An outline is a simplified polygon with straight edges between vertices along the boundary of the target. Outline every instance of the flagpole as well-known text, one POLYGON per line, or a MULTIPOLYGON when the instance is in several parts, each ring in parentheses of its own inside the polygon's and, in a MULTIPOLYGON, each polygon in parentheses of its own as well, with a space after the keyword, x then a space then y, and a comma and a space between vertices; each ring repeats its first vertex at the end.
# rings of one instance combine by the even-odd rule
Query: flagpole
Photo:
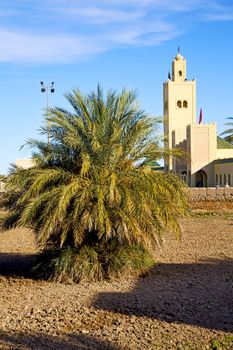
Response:
POLYGON ((199 120, 199 124, 203 123, 202 122, 202 106, 200 109, 199 120))

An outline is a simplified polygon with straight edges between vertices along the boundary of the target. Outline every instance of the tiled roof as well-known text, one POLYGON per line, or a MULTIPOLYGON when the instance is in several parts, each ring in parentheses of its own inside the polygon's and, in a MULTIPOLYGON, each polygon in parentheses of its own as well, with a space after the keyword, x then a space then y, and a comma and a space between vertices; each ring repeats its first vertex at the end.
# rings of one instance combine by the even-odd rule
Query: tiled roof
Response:
POLYGON ((217 149, 233 149, 233 145, 224 139, 218 136, 217 137, 217 149))

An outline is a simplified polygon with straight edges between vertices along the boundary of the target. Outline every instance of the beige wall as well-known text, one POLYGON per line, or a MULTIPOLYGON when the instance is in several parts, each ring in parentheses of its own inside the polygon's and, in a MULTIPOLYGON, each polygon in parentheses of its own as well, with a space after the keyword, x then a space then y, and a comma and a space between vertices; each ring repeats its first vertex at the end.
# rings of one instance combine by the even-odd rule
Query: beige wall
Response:
POLYGON ((229 158, 233 158, 233 149, 217 149, 216 159, 222 159, 229 158))
POLYGON ((16 166, 21 168, 26 169, 33 167, 35 164, 33 160, 31 159, 18 159, 18 161, 17 159, 15 163, 16 165, 16 166))
POLYGON ((190 148, 192 157, 191 160, 191 174, 199 170, 211 162, 216 159, 217 144, 216 143, 216 126, 215 122, 210 124, 198 124, 190 126, 190 148))
POLYGON ((233 184, 233 163, 219 163, 221 164, 216 164, 214 165, 215 179, 215 185, 217 184, 220 186, 225 186, 226 184, 230 186, 232 186, 233 184), (217 179, 216 177, 217 175, 217 179))
POLYGON ((2 181, 0 181, 0 191, 4 191, 5 185, 6 184, 2 181))
POLYGON ((198 124, 192 125, 187 127, 187 150, 189 153, 191 158, 187 163, 187 172, 190 172, 191 178, 190 186, 197 186, 197 181, 196 177, 198 171, 203 170, 207 176, 207 186, 214 186, 214 173, 213 162, 216 157, 216 126, 215 122, 210 124, 198 124))

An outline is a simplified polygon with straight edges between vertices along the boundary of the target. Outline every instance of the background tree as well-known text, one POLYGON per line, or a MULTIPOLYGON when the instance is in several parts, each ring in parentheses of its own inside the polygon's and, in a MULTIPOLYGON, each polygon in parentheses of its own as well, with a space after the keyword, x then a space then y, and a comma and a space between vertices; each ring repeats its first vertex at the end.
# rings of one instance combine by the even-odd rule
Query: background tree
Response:
MULTIPOLYGON (((156 132, 159 121, 140 109, 134 92, 124 90, 119 94, 109 91, 105 97, 99 86, 96 92, 92 92, 88 95, 84 95, 77 89, 65 95, 72 107, 72 112, 61 108, 51 108, 49 117, 51 138, 49 144, 39 140, 30 140, 26 143, 35 150, 33 156, 35 166, 29 169, 13 167, 7 181, 7 190, 1 205, 9 210, 9 214, 2 223, 2 228, 6 229, 17 226, 29 226, 35 231, 36 241, 41 252, 37 269, 42 275, 58 280, 102 279, 120 275, 125 272, 133 271, 138 273, 152 266, 154 262, 151 255, 154 245, 160 242, 165 231, 171 229, 177 234, 181 233, 178 218, 186 212, 187 200, 184 184, 179 178, 172 174, 153 171, 147 165, 148 161, 169 157, 170 151, 161 147, 156 132)), ((46 133, 47 129, 42 128, 42 132, 46 133)))
POLYGON ((230 143, 233 143, 233 117, 229 117, 225 119, 231 120, 231 121, 224 124, 227 126, 229 127, 223 132, 220 134, 224 136, 224 139, 230 143))

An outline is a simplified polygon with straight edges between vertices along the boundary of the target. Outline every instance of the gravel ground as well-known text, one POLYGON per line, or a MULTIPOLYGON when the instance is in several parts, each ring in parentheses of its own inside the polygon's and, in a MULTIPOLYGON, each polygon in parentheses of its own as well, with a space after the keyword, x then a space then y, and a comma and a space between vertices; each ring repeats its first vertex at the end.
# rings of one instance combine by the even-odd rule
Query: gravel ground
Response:
MULTIPOLYGON (((28 273, 35 251, 34 241, 32 232, 21 229, 14 230, 0 234, 0 349, 70 349, 147 350, 177 350, 212 349, 209 342, 213 339, 221 339, 229 335, 233 338, 233 215, 221 215, 212 217, 193 217, 182 221, 183 233, 182 240, 178 241, 168 234, 163 247, 157 249, 155 253, 158 263, 148 276, 135 280, 73 285, 31 280, 28 273)), ((226 345, 225 349, 233 350, 233 342, 226 345)))

